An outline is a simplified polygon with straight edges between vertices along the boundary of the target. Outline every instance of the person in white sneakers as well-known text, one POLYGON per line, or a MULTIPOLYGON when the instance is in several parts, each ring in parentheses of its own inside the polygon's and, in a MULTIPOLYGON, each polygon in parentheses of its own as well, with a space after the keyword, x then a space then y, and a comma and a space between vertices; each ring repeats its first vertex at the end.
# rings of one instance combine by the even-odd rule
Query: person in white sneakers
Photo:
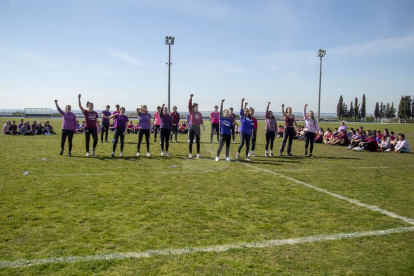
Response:
POLYGON ((224 145, 225 142, 226 144, 226 161, 231 161, 229 155, 229 149, 231 141, 232 125, 233 125, 232 120, 228 115, 229 115, 229 110, 225 109, 223 114, 223 104, 225 100, 226 99, 222 99, 220 109, 220 114, 219 118, 220 122, 220 138, 221 136, 219 147, 217 151, 217 155, 216 160, 217 161, 221 160, 219 159, 220 153, 224 145))
POLYGON ((137 152, 137 156, 140 156, 140 147, 142 140, 142 139, 145 134, 147 152, 147 156, 150 156, 150 142, 149 144, 150 138, 151 117, 151 116, 146 105, 141 105, 141 108, 137 108, 137 113, 139 120, 139 132, 138 137, 137 152))
POLYGON ((201 158, 200 151, 200 139, 201 135, 200 126, 204 127, 203 128, 203 132, 205 129, 203 122, 202 115, 198 110, 198 104, 192 102, 192 97, 193 99, 194 94, 191 94, 190 97, 188 107, 191 125, 189 129, 189 141, 190 139, 189 146, 189 158, 192 158, 192 149, 194 137, 196 139, 197 151, 197 158, 201 158))
POLYGON ((169 155, 169 151, 170 133, 172 129, 173 125, 172 122, 172 118, 170 114, 168 112, 168 108, 166 108, 164 103, 161 108, 160 117, 161 122, 160 126, 161 154, 162 155, 169 155), (165 149, 164 146, 164 141, 165 143, 165 149))
POLYGON ((270 156, 273 156, 273 145, 277 128, 277 122, 274 116, 272 111, 269 111, 269 107, 271 103, 272 102, 268 102, 265 115, 266 129, 266 139, 265 152, 265 156, 268 157, 269 155, 268 149, 269 145, 269 141, 270 143, 270 156))
POLYGON ((241 100, 240 119, 240 145, 239 145, 236 157, 238 160, 240 157, 240 152, 246 142, 246 153, 245 160, 250 161, 251 161, 250 157, 248 156, 249 152, 250 145, 250 141, 252 134, 253 123, 252 122, 252 118, 247 107, 247 101, 244 105, 243 109, 243 104, 245 99, 244 98, 241 100))
POLYGON ((90 141, 90 137, 92 134, 93 140, 93 147, 91 148, 92 154, 93 155, 95 155, 95 151, 98 141, 98 136, 97 132, 98 126, 98 113, 93 110, 94 106, 94 104, 88 101, 87 104, 88 110, 86 110, 82 107, 81 102, 81 94, 79 94, 78 97, 78 101, 80 110, 81 110, 84 115, 85 119, 85 126, 84 131, 85 135, 86 153, 86 157, 90 157, 89 149, 90 141))
POLYGON ((113 158, 115 155, 116 147, 119 139, 121 143, 120 148, 120 157, 124 156, 123 155, 124 142, 124 138, 127 133, 127 127, 129 120, 129 119, 125 114, 125 107, 121 107, 120 110, 120 114, 114 114, 109 117, 114 120, 115 134, 115 136, 113 146, 113 151, 111 155, 113 158))

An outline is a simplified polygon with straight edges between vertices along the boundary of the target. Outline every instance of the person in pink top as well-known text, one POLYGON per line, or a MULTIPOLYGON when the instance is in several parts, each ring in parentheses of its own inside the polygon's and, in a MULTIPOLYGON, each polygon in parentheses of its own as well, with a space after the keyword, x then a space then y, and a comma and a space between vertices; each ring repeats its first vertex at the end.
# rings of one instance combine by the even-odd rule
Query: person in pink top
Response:
POLYGON ((62 127, 61 144, 61 148, 60 155, 62 155, 64 151, 64 147, 66 140, 66 136, 68 139, 69 149, 68 153, 68 157, 71 157, 72 143, 73 136, 74 132, 74 127, 76 123, 76 115, 71 112, 71 107, 70 105, 66 105, 65 110, 65 112, 62 111, 58 104, 58 100, 55 100, 56 107, 59 112, 62 116, 62 127))
POLYGON ((154 119, 153 124, 154 138, 154 142, 156 142, 157 135, 160 129, 161 121, 160 116, 161 108, 159 105, 157 108, 157 113, 156 111, 153 115, 154 119))
POLYGON ((308 147, 310 143, 310 148, 309 157, 313 157, 313 153, 312 155, 315 139, 315 137, 319 129, 318 124, 314 117, 314 113, 311 109, 307 115, 306 109, 308 105, 309 104, 305 104, 304 106, 303 115, 305 122, 305 135, 306 139, 305 146, 305 155, 309 154, 308 153, 308 147))
POLYGON ((220 112, 218 112, 218 105, 214 106, 214 111, 212 111, 210 115, 211 127, 210 139, 210 143, 212 143, 214 132, 215 129, 216 131, 217 139, 217 143, 219 143, 219 136, 220 118, 220 112))
POLYGON ((200 153, 200 136, 201 138, 200 124, 203 128, 203 132, 205 129, 203 122, 202 116, 200 112, 198 112, 198 104, 192 102, 192 97, 193 99, 194 94, 191 94, 188 106, 189 114, 190 118, 189 123, 191 123, 191 126, 189 126, 189 158, 192 158, 192 147, 194 138, 196 138, 197 150, 197 158, 201 158, 200 153))

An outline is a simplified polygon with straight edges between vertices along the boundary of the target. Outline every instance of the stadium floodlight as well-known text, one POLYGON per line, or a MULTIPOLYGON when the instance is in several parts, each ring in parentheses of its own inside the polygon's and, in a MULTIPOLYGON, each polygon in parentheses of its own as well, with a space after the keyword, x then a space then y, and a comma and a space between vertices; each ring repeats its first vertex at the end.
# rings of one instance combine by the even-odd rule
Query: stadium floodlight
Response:
POLYGON ((172 64, 171 61, 171 45, 175 45, 174 44, 175 37, 170 36, 166 36, 165 40, 165 44, 169 45, 169 62, 167 63, 168 67, 168 111, 170 114, 170 70, 172 64))
POLYGON ((317 120, 319 123, 320 119, 320 109, 321 91, 321 85, 322 67, 322 56, 323 58, 326 54, 326 50, 321 49, 317 52, 317 56, 320 57, 320 68, 319 85, 319 92, 318 109, 318 113, 317 120))

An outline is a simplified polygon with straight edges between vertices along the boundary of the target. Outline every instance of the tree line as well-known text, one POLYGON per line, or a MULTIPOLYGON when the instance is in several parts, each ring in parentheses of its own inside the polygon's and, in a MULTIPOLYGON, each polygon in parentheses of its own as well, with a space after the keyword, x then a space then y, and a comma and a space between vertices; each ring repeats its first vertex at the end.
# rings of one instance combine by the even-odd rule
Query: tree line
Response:
POLYGON ((385 118, 394 118, 398 115, 398 118, 408 120, 409 118, 413 119, 414 113, 414 95, 412 99, 411 96, 402 96, 398 108, 398 114, 393 102, 384 104, 383 102, 376 102, 374 110, 374 116, 370 116, 366 117, 366 98, 364 93, 360 104, 357 97, 355 97, 355 100, 350 102, 349 106, 345 103, 342 94, 340 97, 337 106, 337 116, 339 120, 347 119, 348 121, 352 120, 356 122, 357 120, 361 121, 371 121, 380 119, 385 118))

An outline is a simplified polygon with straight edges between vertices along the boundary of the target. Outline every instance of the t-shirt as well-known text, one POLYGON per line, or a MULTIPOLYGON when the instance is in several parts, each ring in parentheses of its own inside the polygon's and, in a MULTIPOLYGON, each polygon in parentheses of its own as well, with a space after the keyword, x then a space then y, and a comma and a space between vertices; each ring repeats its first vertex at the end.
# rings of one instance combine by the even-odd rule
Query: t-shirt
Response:
MULTIPOLYGON (((103 114, 106 116, 110 116, 111 114, 111 112, 106 110, 103 110, 102 113, 103 114)), ((102 118, 102 123, 109 123, 109 119, 105 118, 102 118)))
POLYGON ((229 113, 228 118, 229 118, 232 120, 233 126, 236 120, 236 115, 233 113, 229 113))
POLYGON ((172 122, 174 125, 178 125, 180 121, 180 114, 177 112, 173 113, 175 112, 171 112, 172 122))
POLYGON ((88 110, 84 110, 83 115, 84 113, 85 121, 85 126, 86 128, 97 129, 97 125, 96 124, 98 117, 97 111, 96 113, 95 111, 89 112, 88 110))
POLYGON ((127 122, 129 122, 129 120, 127 116, 125 115, 119 115, 114 118, 114 127, 116 128, 121 127, 125 127, 127 122))
POLYGON ((252 117, 252 118, 253 127, 256 131, 258 127, 258 122, 256 118, 254 117, 252 117))
POLYGON ((9 129, 10 133, 12 131, 17 131, 17 125, 10 125, 9 129))
POLYGON ((155 112, 154 115, 154 125, 160 125, 161 123, 160 115, 159 112, 155 112))
POLYGON ((142 129, 150 129, 150 127, 151 115, 148 113, 144 113, 140 112, 138 115, 139 121, 139 128, 142 129))
POLYGON ((253 127, 252 120, 249 116, 245 116, 244 113, 243 109, 241 109, 240 112, 240 121, 241 123, 240 128, 240 132, 244 133, 245 134, 251 135, 251 131, 253 127))
POLYGON ((216 124, 220 123, 220 113, 218 112, 213 111, 213 113, 212 111, 210 115, 211 117, 211 123, 216 124))
POLYGON ((192 99, 190 99, 189 102, 189 107, 188 105, 189 110, 190 120, 192 125, 194 125, 198 127, 202 124, 203 124, 202 116, 200 112, 197 112, 193 111, 192 106, 192 99))
POLYGON ((224 117, 220 116, 220 134, 231 135, 231 128, 233 125, 233 123, 231 119, 227 117, 224 117))

